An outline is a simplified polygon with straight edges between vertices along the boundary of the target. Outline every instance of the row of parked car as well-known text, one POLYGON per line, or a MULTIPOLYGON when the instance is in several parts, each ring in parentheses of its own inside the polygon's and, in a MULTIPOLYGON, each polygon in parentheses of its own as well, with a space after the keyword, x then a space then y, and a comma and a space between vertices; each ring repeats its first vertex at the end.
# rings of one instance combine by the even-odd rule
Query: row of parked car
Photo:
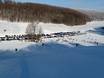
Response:
MULTIPOLYGON (((32 35, 5 35, 5 37, 0 37, 0 41, 14 40, 22 40, 33 39, 34 37, 34 39, 38 36, 40 35, 32 34, 34 35, 30 34, 32 35)), ((39 36, 46 38, 60 37, 62 37, 66 35, 69 36, 74 36, 80 34, 80 31, 76 32, 61 32, 48 34, 42 34, 39 36)))
POLYGON ((5 35, 5 37, 0 37, 0 41, 13 40, 18 40, 23 39, 23 36, 25 35, 5 35))
POLYGON ((76 31, 78 32, 61 32, 48 34, 43 34, 43 36, 47 38, 60 37, 69 36, 73 36, 81 34, 80 31, 76 31))

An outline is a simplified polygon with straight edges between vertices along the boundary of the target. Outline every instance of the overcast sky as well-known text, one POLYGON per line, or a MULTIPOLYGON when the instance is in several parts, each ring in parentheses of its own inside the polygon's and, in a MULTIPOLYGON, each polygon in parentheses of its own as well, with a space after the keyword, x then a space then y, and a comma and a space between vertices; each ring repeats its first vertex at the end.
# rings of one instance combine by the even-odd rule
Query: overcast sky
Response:
POLYGON ((58 6, 62 6, 72 8, 81 9, 79 8, 84 9, 91 9, 100 10, 104 10, 104 0, 18 0, 16 1, 29 2, 41 3, 54 5, 58 6))

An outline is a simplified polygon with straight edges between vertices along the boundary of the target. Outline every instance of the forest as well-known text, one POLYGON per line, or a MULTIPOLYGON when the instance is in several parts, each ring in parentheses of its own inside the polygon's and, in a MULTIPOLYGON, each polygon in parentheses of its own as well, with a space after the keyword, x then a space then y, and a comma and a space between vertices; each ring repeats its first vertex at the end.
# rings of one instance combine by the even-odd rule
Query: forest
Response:
POLYGON ((13 2, 10 0, 4 0, 3 2, 0 0, 0 19, 5 20, 11 21, 11 22, 15 21, 20 22, 20 21, 27 22, 32 22, 37 21, 47 23, 65 24, 66 25, 78 25, 87 24, 85 23, 92 20, 86 15, 78 11, 68 8, 61 7, 48 5, 44 4, 34 3, 19 3, 13 2))

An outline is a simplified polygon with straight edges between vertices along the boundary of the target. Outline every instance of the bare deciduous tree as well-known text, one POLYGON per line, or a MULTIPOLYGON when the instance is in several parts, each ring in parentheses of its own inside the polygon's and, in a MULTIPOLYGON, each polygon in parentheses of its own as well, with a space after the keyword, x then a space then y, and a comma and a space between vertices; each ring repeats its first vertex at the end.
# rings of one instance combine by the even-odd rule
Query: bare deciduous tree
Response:
POLYGON ((28 25, 26 29, 26 34, 28 34, 32 35, 36 34, 37 29, 39 22, 37 21, 38 22, 33 22, 28 25))
POLYGON ((42 32, 42 28, 38 26, 40 25, 37 25, 40 23, 37 21, 35 22, 33 22, 27 26, 26 33, 27 35, 28 33, 29 37, 33 38, 29 41, 33 41, 40 42, 41 40, 42 32))
POLYGON ((9 3, 14 3, 16 1, 12 0, 2 0, 3 2, 8 4, 9 3))

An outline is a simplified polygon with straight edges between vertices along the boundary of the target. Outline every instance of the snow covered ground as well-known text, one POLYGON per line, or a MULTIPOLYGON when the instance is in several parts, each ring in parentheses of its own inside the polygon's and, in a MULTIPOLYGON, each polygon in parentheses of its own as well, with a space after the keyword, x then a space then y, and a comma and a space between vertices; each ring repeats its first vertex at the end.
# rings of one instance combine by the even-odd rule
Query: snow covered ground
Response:
MULTIPOLYGON (((68 32, 79 31, 83 33, 81 35, 71 36, 66 36, 62 38, 50 38, 43 39, 42 43, 44 43, 44 46, 41 45, 41 43, 28 42, 22 41, 15 41, 17 40, 11 41, 1 41, 0 44, 0 78, 104 78, 104 35, 98 33, 98 30, 96 33, 95 29, 100 27, 104 27, 104 21, 96 21, 88 23, 86 25, 80 26, 73 26, 73 27, 62 25, 64 24, 53 24, 49 23, 45 24, 43 23, 39 23, 39 26, 43 28, 42 29, 45 34, 49 33, 60 32, 68 32), (76 48, 76 43, 79 44, 76 48), (16 48, 19 50, 15 51, 15 49, 16 48), (94 42, 98 42, 100 44, 98 44, 94 42)), ((16 35, 25 34, 28 23, 9 22, 5 21, 0 21, 0 36, 11 35, 16 35)))
POLYGON ((26 48, 31 45, 35 45, 35 43, 31 42, 18 41, 16 40, 14 41, 6 41, 0 42, 0 50, 4 50, 2 51, 9 50, 15 50, 15 48, 22 49, 22 48, 26 48))
POLYGON ((21 35, 19 34, 25 34, 27 25, 28 25, 28 23, 20 22, 14 22, 4 21, 0 20, 0 37, 2 37, 6 35, 19 35, 17 34, 21 35))
POLYGON ((66 32, 77 31, 85 32, 89 30, 93 30, 95 28, 100 27, 104 27, 104 21, 91 21, 93 22, 89 22, 85 25, 81 25, 77 26, 79 25, 75 26, 69 26, 62 24, 55 24, 49 23, 43 24, 45 23, 39 23, 39 26, 41 26, 43 30, 43 32, 47 34, 48 33, 62 32, 66 32))
MULTIPOLYGON (((42 27, 42 30, 44 34, 46 34, 58 32, 65 32, 78 31, 85 32, 89 30, 93 30, 95 28, 100 27, 104 27, 104 21, 91 21, 93 22, 89 22, 85 25, 83 25, 77 26, 79 25, 75 26, 68 26, 63 24, 59 24, 45 23, 40 22, 38 26, 42 27)), ((23 22, 14 22, 4 21, 0 20, 0 36, 11 35, 25 34, 26 33, 26 29, 29 23, 23 22)))
POLYGON ((17 52, 9 51, 0 51, 0 78, 104 78, 104 47, 85 47, 79 46, 81 47, 72 48, 62 44, 50 43, 49 43, 44 46, 45 47, 38 45, 34 45, 27 47, 29 48, 22 49, 17 52))
MULTIPOLYGON (((77 26, 68 26, 61 24, 44 23, 41 22, 37 25, 42 28, 42 32, 45 34, 47 34, 59 32, 75 32, 79 31, 83 34, 79 35, 73 36, 66 36, 63 38, 55 38, 47 39, 43 39, 43 42, 55 42, 61 44, 59 43, 64 44, 65 44, 69 46, 73 44, 77 44, 76 43, 83 46, 96 46, 100 45, 100 46, 104 44, 104 35, 98 34, 98 31, 94 32, 93 31, 97 28, 104 27, 104 21, 92 21, 94 22, 89 22, 85 25, 77 26)), ((26 29, 29 23, 17 22, 16 22, 0 21, 0 37, 2 37, 6 35, 21 35, 26 34, 26 29)), ((3 46, 0 46, 0 50, 14 50, 16 48, 21 49, 29 46, 36 43, 31 42, 17 41, 1 41, 0 44, 1 45, 3 46)))

